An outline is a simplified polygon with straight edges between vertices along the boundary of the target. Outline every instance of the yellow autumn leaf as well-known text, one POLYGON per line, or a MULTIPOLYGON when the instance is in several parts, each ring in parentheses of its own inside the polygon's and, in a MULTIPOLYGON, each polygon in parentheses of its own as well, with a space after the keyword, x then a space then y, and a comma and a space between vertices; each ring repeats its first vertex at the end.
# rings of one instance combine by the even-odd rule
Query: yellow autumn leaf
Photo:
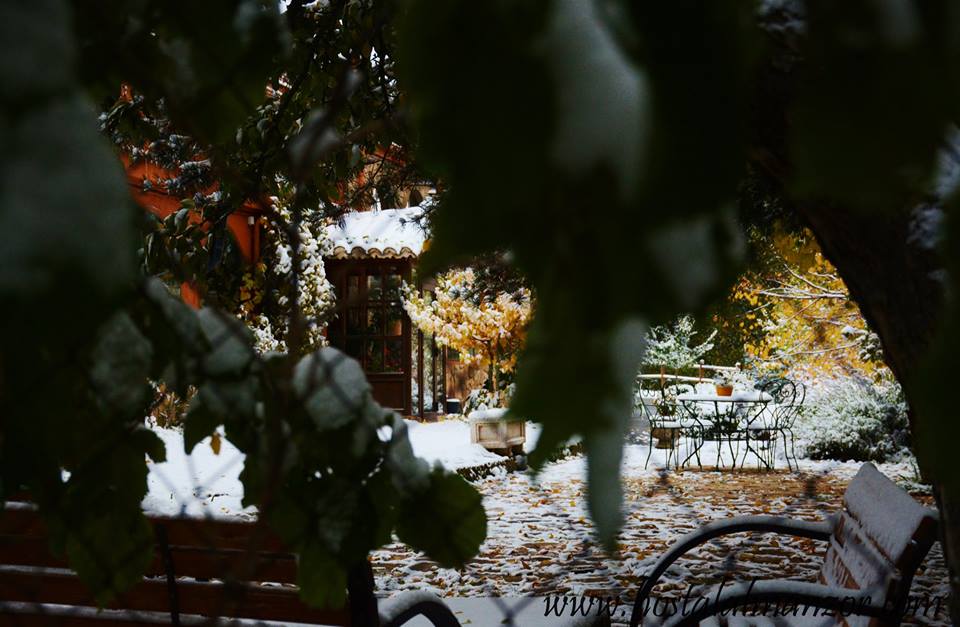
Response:
POLYGON ((210 446, 215 455, 219 455, 221 448, 221 437, 219 432, 214 432, 211 438, 210 442, 210 446))

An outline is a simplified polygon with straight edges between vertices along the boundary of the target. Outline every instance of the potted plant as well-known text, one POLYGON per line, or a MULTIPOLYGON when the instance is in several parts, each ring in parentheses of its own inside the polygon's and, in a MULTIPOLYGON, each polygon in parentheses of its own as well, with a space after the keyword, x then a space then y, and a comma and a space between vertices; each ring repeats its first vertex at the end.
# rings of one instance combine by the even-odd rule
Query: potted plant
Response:
POLYGON ((667 417, 675 415, 678 408, 676 391, 669 387, 661 391, 660 395, 654 402, 654 406, 659 416, 667 417))
POLYGON ((731 396, 734 388, 734 376, 728 372, 719 372, 714 378, 714 383, 717 396, 731 396))
MULTIPOLYGON (((676 391, 671 388, 664 388, 654 404, 657 415, 662 418, 666 419, 675 416, 678 408, 676 391)), ((675 447, 679 437, 679 429, 671 427, 656 426, 652 425, 651 433, 651 437, 657 440, 656 448, 661 449, 671 449, 675 447)))

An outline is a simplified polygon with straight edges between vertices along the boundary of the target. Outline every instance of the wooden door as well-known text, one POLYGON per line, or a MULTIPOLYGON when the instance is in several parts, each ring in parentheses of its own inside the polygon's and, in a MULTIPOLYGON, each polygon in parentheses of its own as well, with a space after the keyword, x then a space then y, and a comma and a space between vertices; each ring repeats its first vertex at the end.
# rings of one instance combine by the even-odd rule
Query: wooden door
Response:
POLYGON ((411 264, 409 260, 360 259, 356 260, 332 260, 327 262, 328 277, 335 287, 337 294, 337 313, 328 330, 331 345, 343 351, 360 362, 372 386, 374 398, 382 405, 406 415, 411 414, 411 322, 402 307, 401 298, 402 281, 410 282, 411 264))

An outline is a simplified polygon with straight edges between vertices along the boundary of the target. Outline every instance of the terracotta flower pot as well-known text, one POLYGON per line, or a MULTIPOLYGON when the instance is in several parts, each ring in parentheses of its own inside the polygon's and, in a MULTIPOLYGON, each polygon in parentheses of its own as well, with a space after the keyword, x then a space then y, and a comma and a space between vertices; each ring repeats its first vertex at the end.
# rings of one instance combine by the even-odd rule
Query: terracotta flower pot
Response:
POLYGON ((716 394, 719 396, 731 396, 733 392, 733 385, 715 385, 716 394))

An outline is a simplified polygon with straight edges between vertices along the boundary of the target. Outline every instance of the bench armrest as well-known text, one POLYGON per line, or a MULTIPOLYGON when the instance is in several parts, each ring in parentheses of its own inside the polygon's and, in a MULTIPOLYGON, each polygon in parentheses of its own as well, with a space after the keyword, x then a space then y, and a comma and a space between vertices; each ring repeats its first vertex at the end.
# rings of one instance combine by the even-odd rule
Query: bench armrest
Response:
POLYGON ((831 587, 823 584, 792 581, 753 581, 715 588, 703 595, 709 602, 696 607, 685 616, 679 612, 665 621, 662 627, 689 627, 699 625, 702 620, 720 613, 732 612, 736 608, 745 608, 741 614, 754 612, 774 619, 798 616, 829 616, 838 611, 844 616, 855 615, 878 617, 890 616, 890 611, 872 600, 884 598, 880 588, 857 590, 831 587))
POLYGON ((717 537, 744 532, 773 533, 803 537, 823 541, 828 540, 834 528, 835 522, 833 518, 824 521, 812 522, 773 516, 743 516, 713 521, 689 533, 678 540, 657 562, 641 586, 634 603, 634 611, 630 626, 635 627, 639 624, 640 608, 666 570, 678 559, 692 549, 717 537))
POLYGON ((381 602, 378 607, 381 627, 398 627, 404 624, 416 616, 424 616, 436 627, 461 627, 459 622, 446 604, 437 596, 428 592, 419 591, 405 593, 381 602))

